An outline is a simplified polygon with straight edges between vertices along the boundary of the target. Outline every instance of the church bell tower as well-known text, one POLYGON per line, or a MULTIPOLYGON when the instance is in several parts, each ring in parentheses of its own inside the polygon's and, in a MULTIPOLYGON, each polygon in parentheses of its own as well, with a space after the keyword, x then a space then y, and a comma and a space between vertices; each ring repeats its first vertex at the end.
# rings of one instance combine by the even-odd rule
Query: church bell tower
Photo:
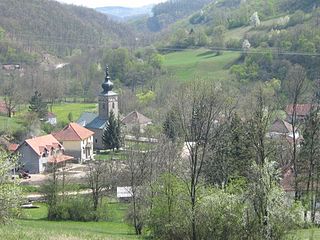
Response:
POLYGON ((105 80, 102 85, 103 90, 99 95, 99 117, 102 119, 108 120, 111 112, 113 112, 116 118, 117 118, 119 113, 118 108, 118 94, 112 91, 113 87, 113 84, 110 79, 108 66, 106 66, 106 72, 105 80))

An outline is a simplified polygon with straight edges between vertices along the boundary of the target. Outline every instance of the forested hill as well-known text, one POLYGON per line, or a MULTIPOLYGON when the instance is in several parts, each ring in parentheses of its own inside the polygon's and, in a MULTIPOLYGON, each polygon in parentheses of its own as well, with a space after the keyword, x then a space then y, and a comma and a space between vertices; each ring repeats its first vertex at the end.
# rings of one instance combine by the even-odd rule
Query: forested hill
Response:
POLYGON ((148 26, 149 30, 154 31, 154 32, 159 31, 164 28, 178 20, 191 14, 201 9, 207 4, 211 2, 216 2, 212 0, 169 0, 169 1, 158 4, 154 6, 152 10, 153 16, 148 19, 148 26))
POLYGON ((82 7, 71 5, 61 4, 55 1, 49 0, 0 0, 0 25, 5 31, 8 38, 21 43, 25 49, 33 51, 42 49, 53 52, 58 55, 65 55, 74 48, 94 47, 102 44, 115 42, 120 43, 129 42, 133 35, 130 29, 126 25, 119 23, 113 21, 103 14, 99 13, 94 10, 82 7))

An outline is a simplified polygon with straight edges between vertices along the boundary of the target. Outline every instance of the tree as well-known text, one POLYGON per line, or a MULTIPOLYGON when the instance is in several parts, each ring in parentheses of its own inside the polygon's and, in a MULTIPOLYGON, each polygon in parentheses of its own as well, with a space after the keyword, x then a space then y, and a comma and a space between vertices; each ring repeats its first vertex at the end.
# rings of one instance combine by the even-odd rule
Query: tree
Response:
POLYGON ((297 105, 299 102, 306 89, 306 79, 307 81, 306 73, 303 67, 299 65, 295 65, 291 68, 290 68, 287 74, 285 87, 288 94, 289 99, 292 106, 292 110, 290 115, 290 119, 292 126, 293 141, 292 146, 292 157, 291 162, 293 166, 294 170, 295 192, 295 198, 296 200, 300 198, 300 193, 298 187, 298 167, 297 169, 298 146, 297 131, 299 124, 297 117, 297 105))
POLYGON ((15 180, 11 181, 11 172, 16 166, 16 159, 9 155, 4 152, 5 151, 0 150, 0 224, 4 224, 16 213, 17 213, 20 206, 20 200, 21 192, 19 187, 15 180))
POLYGON ((260 24, 260 20, 258 14, 258 12, 254 12, 252 16, 251 15, 250 20, 251 26, 252 24, 255 28, 259 26, 260 24))
POLYGON ((21 88, 23 88, 23 86, 21 86, 21 82, 16 81, 16 79, 15 75, 11 74, 10 75, 10 80, 7 81, 3 84, 2 93, 4 97, 5 106, 7 111, 7 115, 8 117, 12 117, 12 115, 16 108, 18 104, 22 102, 22 93, 21 88))
POLYGON ((102 139, 106 149, 112 149, 112 150, 116 149, 118 150, 121 146, 121 134, 120 123, 119 119, 116 119, 113 112, 110 112, 110 115, 108 121, 104 130, 103 133, 102 139))
POLYGON ((179 140, 177 139, 181 137, 181 131, 180 126, 178 121, 178 117, 174 109, 173 107, 173 109, 169 111, 166 115, 165 120, 163 124, 163 132, 166 136, 169 139, 173 141, 179 140))
POLYGON ((38 116, 38 118, 42 119, 46 117, 48 111, 47 106, 47 105, 43 100, 40 92, 36 91, 35 92, 34 97, 33 95, 31 99, 29 102, 30 106, 29 107, 29 111, 32 112, 36 113, 38 116))
POLYGON ((116 181, 117 175, 117 170, 116 163, 113 161, 95 160, 97 161, 90 161, 88 164, 87 181, 88 185, 92 192, 93 207, 94 211, 96 211, 101 200, 104 192, 108 190, 112 187, 114 187, 116 181))
POLYGON ((176 105, 177 105, 177 112, 182 134, 186 142, 188 164, 186 164, 186 175, 184 178, 188 186, 190 207, 191 229, 191 239, 197 240, 196 218, 198 191, 201 181, 201 177, 203 173, 203 167, 209 151, 209 142, 217 140, 215 137, 218 133, 214 130, 217 125, 213 124, 220 116, 222 105, 221 93, 216 86, 205 83, 201 83, 197 82, 197 85, 188 86, 182 90, 176 105))

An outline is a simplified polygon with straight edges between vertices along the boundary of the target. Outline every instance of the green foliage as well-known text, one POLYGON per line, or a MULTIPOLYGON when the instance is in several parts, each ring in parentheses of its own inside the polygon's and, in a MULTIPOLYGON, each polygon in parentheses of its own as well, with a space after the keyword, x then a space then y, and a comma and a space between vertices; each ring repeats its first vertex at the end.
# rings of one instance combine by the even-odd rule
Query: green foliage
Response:
POLYGON ((36 91, 35 90, 35 94, 34 94, 29 102, 30 106, 29 107, 29 111, 37 114, 38 118, 42 119, 45 118, 48 112, 47 105, 43 100, 40 92, 36 91))
POLYGON ((141 92, 136 94, 137 97, 140 104, 143 105, 148 105, 155 100, 156 96, 156 93, 150 90, 146 92, 141 92))
POLYGON ((107 220, 107 216, 106 212, 107 208, 105 204, 100 204, 96 211, 93 210, 92 205, 91 199, 87 197, 83 196, 76 196, 74 197, 69 197, 63 198, 61 197, 59 201, 53 206, 49 205, 48 212, 48 219, 50 220, 59 221, 63 220, 82 221, 86 222, 89 221, 107 220))
POLYGON ((148 223, 148 226, 152 232, 152 235, 157 239, 181 239, 189 234, 188 224, 190 220, 188 218, 189 210, 187 202, 188 195, 187 190, 183 182, 176 177, 170 174, 163 174, 154 184, 152 188, 157 193, 152 200, 153 207, 150 210, 148 223), (180 203, 184 202, 184 204, 180 203))
POLYGON ((17 165, 16 159, 12 156, 6 153, 0 149, 0 206, 0 224, 6 224, 14 216, 18 214, 21 198, 20 200, 21 194, 21 190, 17 184, 16 180, 11 180, 11 173, 12 169, 16 167, 17 165))
POLYGON ((177 113, 175 110, 175 108, 172 108, 166 115, 165 120, 163 124, 163 132, 169 140, 176 141, 182 135, 181 132, 182 131, 180 126, 178 118, 177 113))
POLYGON ((108 117, 108 122, 104 130, 103 129, 103 134, 102 139, 106 149, 112 149, 112 150, 116 149, 118 150, 121 146, 121 137, 120 120, 115 118, 114 114, 115 113, 111 112, 109 118, 108 117))

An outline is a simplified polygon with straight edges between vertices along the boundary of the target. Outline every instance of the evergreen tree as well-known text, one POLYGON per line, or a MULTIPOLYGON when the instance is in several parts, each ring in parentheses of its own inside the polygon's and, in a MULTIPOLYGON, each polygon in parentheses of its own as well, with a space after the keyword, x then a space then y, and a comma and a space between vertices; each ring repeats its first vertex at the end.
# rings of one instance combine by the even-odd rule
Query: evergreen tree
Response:
POLYGON ((108 122, 103 132, 103 134, 102 139, 106 149, 112 149, 112 150, 116 149, 118 150, 121 146, 121 132, 120 123, 119 119, 116 119, 113 112, 111 112, 109 117, 108 122))
POLYGON ((176 113, 174 109, 171 110, 171 111, 167 113, 165 120, 163 124, 163 132, 166 136, 168 138, 172 140, 172 141, 176 141, 181 135, 181 129, 178 123, 178 119, 176 113))
POLYGON ((44 102, 41 96, 41 93, 37 91, 35 91, 34 97, 33 95, 31 99, 29 102, 30 106, 29 107, 29 111, 32 112, 36 113, 40 119, 46 117, 46 116, 48 112, 47 105, 48 104, 44 102))

